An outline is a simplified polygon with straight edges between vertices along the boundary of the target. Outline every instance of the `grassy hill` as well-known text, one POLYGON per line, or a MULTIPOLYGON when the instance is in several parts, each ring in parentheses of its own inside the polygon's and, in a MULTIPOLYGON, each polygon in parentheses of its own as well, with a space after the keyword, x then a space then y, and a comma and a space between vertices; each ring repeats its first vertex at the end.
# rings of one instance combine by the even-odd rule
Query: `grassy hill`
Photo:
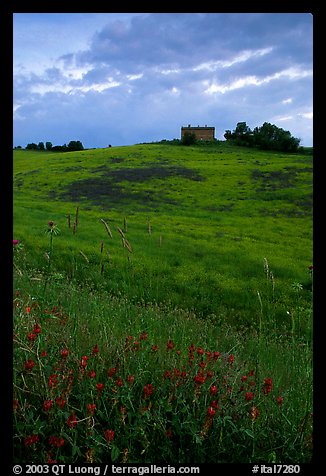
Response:
MULTIPOLYGON (((102 259, 100 251, 102 239, 109 256, 109 264, 106 255, 103 280, 114 291, 115 285, 120 291, 125 270, 125 258, 116 227, 123 229, 133 249, 128 261, 135 281, 127 284, 133 298, 149 301, 169 301, 183 307, 192 309, 200 315, 219 314, 246 324, 253 318, 252 299, 260 289, 264 260, 266 258, 274 276, 280 314, 286 312, 293 283, 299 283, 309 290, 310 284, 307 269, 312 260, 312 157, 261 152, 228 146, 223 143, 215 147, 180 147, 164 145, 139 145, 69 153, 44 153, 21 151, 14 151, 14 221, 15 237, 24 238, 26 245, 43 257, 48 244, 42 231, 49 220, 55 220, 62 233, 56 241, 56 267, 65 275, 71 273, 74 259, 83 260, 81 252, 88 257, 91 265, 85 268, 85 273, 97 273, 102 259), (72 232, 75 212, 77 206, 79 215, 78 231, 74 236, 72 232), (103 218, 112 229, 114 237, 110 239, 101 223, 103 218), (69 213, 71 229, 67 228, 69 213)), ((87 279, 83 272, 78 279, 87 279)))
MULTIPOLYGON (((196 429, 189 426, 189 439, 178 438, 178 456, 167 444, 162 454, 163 461, 190 462, 191 458, 185 448, 200 443, 202 452, 192 453, 198 462, 208 461, 208 453, 213 451, 212 462, 233 461, 308 461, 310 452, 311 371, 312 299, 312 155, 286 154, 235 147, 222 143, 190 147, 165 144, 147 144, 65 153, 14 150, 14 238, 21 241, 15 249, 15 293, 19 309, 35 308, 34 325, 39 324, 39 316, 56 307, 68 317, 65 328, 53 329, 54 321, 48 324, 44 345, 53 344, 53 355, 69 345, 75 360, 88 353, 95 344, 109 349, 107 357, 116 363, 126 336, 148 335, 152 344, 164 349, 169 341, 184 354, 193 342, 200 348, 223 351, 226 361, 232 354, 237 359, 232 389, 246 367, 253 367, 260 377, 272 375, 280 390, 275 398, 286 396, 288 405, 278 417, 270 407, 253 433, 252 420, 235 433, 232 405, 220 414, 215 436, 221 439, 221 424, 225 430, 225 443, 217 450, 207 436, 212 424, 210 418, 196 429), (303 381, 307 384, 303 397, 301 385, 303 381), (272 414, 271 423, 266 426, 270 410, 272 414), (250 451, 243 450, 249 441, 250 451), (258 439, 263 441, 256 450, 258 439), (284 450, 284 441, 290 442, 284 450)), ((116 431, 116 443, 108 443, 112 461, 123 461, 123 448, 129 448, 129 461, 150 461, 162 439, 149 441, 148 432, 165 424, 151 414, 147 421, 147 429, 138 423, 144 436, 139 448, 121 429, 116 431)), ((156 365, 163 371, 167 357, 161 354, 155 364, 143 354, 133 369, 141 374, 144 386, 151 374, 156 388, 162 385, 156 365)), ((28 331, 21 310, 16 316, 17 335, 28 331)), ((86 444, 96 447, 98 462, 103 458, 102 437, 86 444)), ((21 344, 17 350, 17 366, 23 365, 28 352, 21 344)), ((51 398, 46 385, 40 383, 39 398, 51 398)), ((180 421, 170 416, 169 425, 177 434, 180 421)), ((80 446, 73 453, 74 461, 86 454, 80 446)), ((19 422, 17 440, 27 437, 19 422)), ((61 461, 69 461, 69 450, 61 452, 61 461)), ((81 408, 78 398, 71 403, 72 408, 81 408)))

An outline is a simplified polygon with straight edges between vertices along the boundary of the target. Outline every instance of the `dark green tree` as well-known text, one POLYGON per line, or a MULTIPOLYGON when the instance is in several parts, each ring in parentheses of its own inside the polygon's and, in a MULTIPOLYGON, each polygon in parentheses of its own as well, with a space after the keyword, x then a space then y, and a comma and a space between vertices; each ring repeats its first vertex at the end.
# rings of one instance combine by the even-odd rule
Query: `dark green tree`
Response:
POLYGON ((83 144, 79 140, 77 141, 70 141, 67 147, 69 151, 73 151, 84 150, 83 144))
POLYGON ((226 130, 224 136, 227 141, 230 141, 238 145, 253 147, 257 147, 261 149, 270 150, 274 150, 291 152, 295 152, 299 149, 300 140, 292 136, 290 132, 276 126, 267 122, 266 122, 260 127, 255 127, 252 132, 245 122, 239 122, 233 132, 226 130))
POLYGON ((181 143, 184 145, 188 145, 186 146, 192 145, 196 143, 196 135, 193 133, 189 132, 185 132, 182 138, 181 143))
POLYGON ((38 148, 37 144, 35 143, 30 143, 26 145, 26 149, 29 150, 37 150, 38 148))
POLYGON ((257 146, 262 149, 294 152, 297 151, 300 143, 300 139, 293 137, 290 132, 276 126, 267 122, 266 122, 259 128, 255 128, 254 133, 254 141, 257 146))
POLYGON ((50 151, 52 148, 52 143, 50 142, 46 142, 45 146, 46 148, 46 150, 50 151))
POLYGON ((231 130, 226 130, 224 134, 224 137, 227 141, 232 139, 233 138, 233 134, 232 134, 231 130))

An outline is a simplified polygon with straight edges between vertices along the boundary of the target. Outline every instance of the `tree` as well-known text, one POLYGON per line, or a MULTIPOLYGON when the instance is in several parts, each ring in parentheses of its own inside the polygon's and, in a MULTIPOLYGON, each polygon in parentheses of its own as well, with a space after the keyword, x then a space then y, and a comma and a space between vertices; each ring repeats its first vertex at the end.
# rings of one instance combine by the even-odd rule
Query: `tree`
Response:
POLYGON ((45 147, 46 145, 46 150, 50 151, 52 148, 52 143, 50 142, 46 142, 45 147))
POLYGON ((44 143, 43 142, 39 142, 38 146, 38 150, 40 150, 44 151, 45 149, 44 143))
POLYGON ((255 143, 259 148, 264 149, 285 151, 294 152, 298 150, 300 139, 291 136, 290 132, 276 126, 267 122, 266 122, 259 128, 255 128, 254 133, 255 139, 255 143))
POLYGON ((224 137, 227 141, 232 139, 233 136, 231 130, 226 130, 224 136, 224 137))
POLYGON ((67 148, 68 148, 69 151, 73 151, 84 150, 84 148, 81 142, 79 140, 77 141, 70 141, 67 148))
POLYGON ((252 147, 256 147, 267 150, 275 150, 291 152, 296 152, 299 146, 300 140, 292 136, 289 131, 279 128, 275 125, 266 122, 260 127, 255 127, 252 132, 245 122, 239 122, 233 132, 226 130, 224 135, 225 139, 239 145, 252 147))
POLYGON ((193 133, 189 132, 185 132, 182 138, 181 143, 184 145, 188 145, 186 146, 192 145, 196 143, 196 135, 193 133))
POLYGON ((29 150, 37 150, 38 147, 36 143, 30 143, 26 145, 26 149, 29 150))

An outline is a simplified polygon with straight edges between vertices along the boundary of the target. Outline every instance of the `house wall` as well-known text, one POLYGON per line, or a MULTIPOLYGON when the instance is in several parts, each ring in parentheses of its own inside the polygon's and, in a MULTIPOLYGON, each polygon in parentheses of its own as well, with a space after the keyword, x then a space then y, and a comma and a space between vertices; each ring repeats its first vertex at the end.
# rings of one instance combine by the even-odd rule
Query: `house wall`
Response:
POLYGON ((193 127, 189 126, 187 127, 181 127, 181 141, 183 138, 185 133, 190 133, 195 134, 197 140, 201 140, 214 141, 215 137, 215 127, 193 127))

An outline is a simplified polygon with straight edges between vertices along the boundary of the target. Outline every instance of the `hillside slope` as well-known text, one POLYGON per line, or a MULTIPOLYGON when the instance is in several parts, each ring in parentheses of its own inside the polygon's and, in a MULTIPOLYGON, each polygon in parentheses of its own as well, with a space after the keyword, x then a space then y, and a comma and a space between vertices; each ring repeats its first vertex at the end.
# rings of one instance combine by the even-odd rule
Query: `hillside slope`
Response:
POLYGON ((227 319, 233 323, 252 324, 261 308, 256 291, 264 298, 273 286, 275 313, 283 324, 286 320, 286 311, 295 295, 295 283, 303 290, 302 301, 310 300, 311 282, 307 270, 312 261, 312 156, 296 154, 282 154, 230 146, 224 142, 211 146, 178 146, 158 144, 148 144, 64 153, 14 151, 14 236, 23 241, 32 262, 40 271, 45 267, 44 254, 48 249, 48 239, 43 233, 49 220, 54 220, 62 232, 55 239, 53 258, 63 277, 89 281, 108 288, 110 292, 126 294, 136 302, 166 302, 195 311, 198 315, 227 319), (267 263, 272 272, 273 282, 261 285, 267 263), (118 226, 131 246, 132 254, 121 244, 121 235, 118 226), (111 239, 101 220, 105 220, 113 234, 111 239), (72 228, 78 208, 78 227, 72 228))

